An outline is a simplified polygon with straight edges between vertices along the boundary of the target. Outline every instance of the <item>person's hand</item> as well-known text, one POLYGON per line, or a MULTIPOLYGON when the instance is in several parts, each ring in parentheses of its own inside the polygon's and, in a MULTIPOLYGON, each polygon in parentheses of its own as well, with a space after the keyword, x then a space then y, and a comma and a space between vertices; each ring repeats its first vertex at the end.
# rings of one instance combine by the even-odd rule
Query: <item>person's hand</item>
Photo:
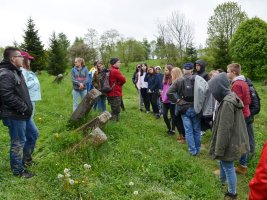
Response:
POLYGON ((79 88, 80 90, 84 89, 84 86, 81 82, 79 88))

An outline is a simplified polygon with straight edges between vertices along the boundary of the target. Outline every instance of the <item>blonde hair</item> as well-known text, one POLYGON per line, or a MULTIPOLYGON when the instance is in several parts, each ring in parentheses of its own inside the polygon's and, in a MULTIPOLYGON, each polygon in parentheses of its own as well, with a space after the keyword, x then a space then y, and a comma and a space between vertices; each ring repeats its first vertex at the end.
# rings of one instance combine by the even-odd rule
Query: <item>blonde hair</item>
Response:
POLYGON ((232 63, 228 65, 227 68, 228 69, 232 72, 235 72, 236 75, 239 76, 241 72, 241 65, 237 63, 232 63))
POLYGON ((183 75, 182 70, 180 68, 176 67, 174 67, 171 71, 172 83, 177 79, 181 78, 183 75))
POLYGON ((85 62, 83 58, 79 57, 76 57, 75 60, 76 62, 76 60, 79 61, 80 61, 81 65, 81 66, 85 66, 85 62))

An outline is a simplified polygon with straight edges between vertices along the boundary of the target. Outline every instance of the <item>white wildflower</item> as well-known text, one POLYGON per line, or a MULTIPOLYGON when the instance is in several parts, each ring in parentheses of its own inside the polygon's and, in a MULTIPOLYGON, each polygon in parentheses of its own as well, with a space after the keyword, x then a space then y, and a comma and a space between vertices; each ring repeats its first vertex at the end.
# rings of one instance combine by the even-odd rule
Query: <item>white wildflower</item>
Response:
POLYGON ((57 178, 60 179, 62 179, 64 176, 65 175, 59 174, 58 174, 57 178))
POLYGON ((132 186, 134 185, 134 182, 129 182, 129 185, 132 186))
POLYGON ((70 170, 71 169, 65 168, 64 171, 65 174, 67 174, 70 170))
POLYGON ((65 177, 69 178, 71 176, 68 172, 67 174, 66 172, 65 177))
POLYGON ((87 164, 84 164, 85 171, 86 170, 90 170, 91 169, 91 165, 87 164))
POLYGON ((134 191, 133 193, 134 195, 138 195, 138 191, 134 191))
POLYGON ((74 183, 74 180, 73 179, 69 179, 70 186, 71 185, 75 184, 74 183))

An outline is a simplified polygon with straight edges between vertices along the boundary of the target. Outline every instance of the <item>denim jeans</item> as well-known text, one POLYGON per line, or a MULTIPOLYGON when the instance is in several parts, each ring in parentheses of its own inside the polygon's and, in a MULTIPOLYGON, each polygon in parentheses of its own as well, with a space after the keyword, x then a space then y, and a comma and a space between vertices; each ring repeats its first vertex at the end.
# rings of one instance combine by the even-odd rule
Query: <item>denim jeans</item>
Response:
POLYGON ((24 169, 24 165, 23 167, 24 162, 31 162, 32 160, 32 154, 39 134, 37 129, 31 119, 27 120, 19 120, 11 118, 3 118, 2 120, 4 125, 8 127, 11 141, 10 148, 10 163, 13 174, 17 174, 21 173, 24 169))
POLYGON ((106 97, 107 96, 101 95, 97 98, 97 102, 96 102, 98 110, 100 111, 98 112, 102 112, 106 111, 106 97))
POLYGON ((200 128, 200 120, 196 113, 195 112, 193 107, 191 107, 187 109, 186 113, 182 115, 183 125, 184 125, 186 141, 188 145, 188 149, 190 154, 193 155, 199 154, 201 145, 200 128))
POLYGON ((220 176, 221 182, 224 184, 227 180, 228 184, 228 192, 234 194, 236 194, 236 190, 237 182, 236 174, 234 165, 234 161, 224 161, 220 160, 220 176))
POLYGON ((87 90, 74 90, 73 88, 72 92, 73 98, 73 110, 74 112, 77 108, 79 104, 79 98, 80 96, 81 100, 86 96, 87 92, 87 90))

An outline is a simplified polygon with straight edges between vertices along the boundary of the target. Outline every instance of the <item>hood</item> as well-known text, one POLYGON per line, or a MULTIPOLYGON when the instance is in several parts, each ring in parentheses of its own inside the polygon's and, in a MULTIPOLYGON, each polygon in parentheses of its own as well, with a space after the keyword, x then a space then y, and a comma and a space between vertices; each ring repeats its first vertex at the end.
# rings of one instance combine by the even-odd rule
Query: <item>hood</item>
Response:
MULTIPOLYGON (((202 60, 198 60, 194 63, 196 64, 194 65, 199 64, 201 68, 200 67, 200 71, 196 71, 198 75, 199 74, 203 74, 201 73, 205 72, 206 62, 202 60)), ((196 70, 196 67, 195 68, 196 70)))
POLYGON ((227 77, 227 74, 224 72, 222 72, 208 81, 209 89, 212 94, 217 101, 220 102, 224 99, 225 96, 231 93, 230 88, 230 82, 227 77))
POLYGON ((236 77, 233 79, 233 82, 239 80, 246 81, 245 77, 242 75, 240 75, 236 77))
POLYGON ((243 103, 237 95, 233 92, 230 93, 230 94, 226 96, 226 97, 222 100, 227 101, 231 103, 235 105, 234 106, 238 108, 238 109, 242 109, 244 108, 244 104, 243 103))

